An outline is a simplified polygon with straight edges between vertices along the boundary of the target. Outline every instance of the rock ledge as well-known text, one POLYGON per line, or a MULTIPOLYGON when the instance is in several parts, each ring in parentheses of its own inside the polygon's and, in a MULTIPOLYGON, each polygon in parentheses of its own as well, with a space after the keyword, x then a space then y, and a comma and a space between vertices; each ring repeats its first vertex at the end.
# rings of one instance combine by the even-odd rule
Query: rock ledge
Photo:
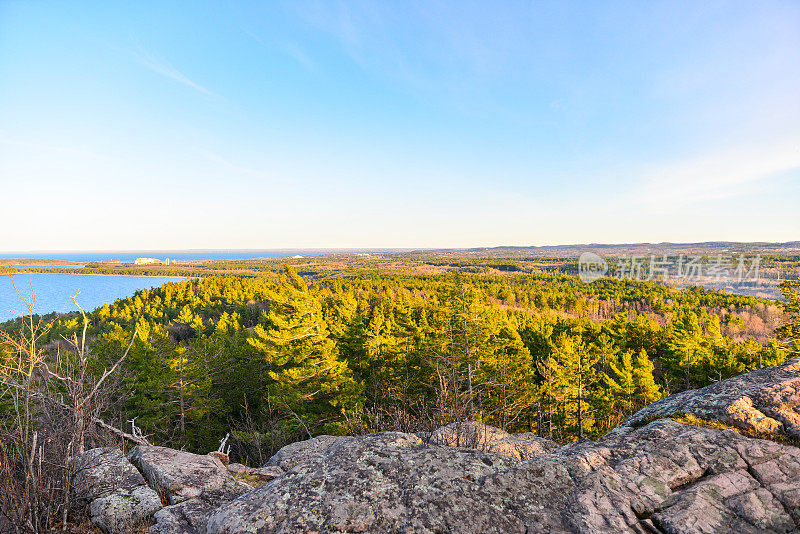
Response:
POLYGON ((218 455, 197 455, 160 447, 136 447, 128 459, 115 449, 95 449, 77 459, 76 492, 91 504, 92 520, 107 533, 127 532, 135 519, 155 518, 150 533, 340 533, 344 532, 467 533, 723 533, 800 532, 800 450, 794 442, 800 437, 800 358, 773 368, 760 370, 700 389, 668 397, 640 411, 597 442, 585 442, 562 447, 530 434, 512 435, 476 422, 450 425, 425 436, 392 432, 355 437, 321 436, 283 447, 263 468, 250 468, 234 463, 224 466, 218 455), (717 423, 728 429, 682 423, 672 418, 683 416, 717 423), (120 496, 139 505, 118 511, 106 502, 120 496), (256 489, 236 479, 258 481, 256 489), (152 502, 159 494, 167 505, 152 502))

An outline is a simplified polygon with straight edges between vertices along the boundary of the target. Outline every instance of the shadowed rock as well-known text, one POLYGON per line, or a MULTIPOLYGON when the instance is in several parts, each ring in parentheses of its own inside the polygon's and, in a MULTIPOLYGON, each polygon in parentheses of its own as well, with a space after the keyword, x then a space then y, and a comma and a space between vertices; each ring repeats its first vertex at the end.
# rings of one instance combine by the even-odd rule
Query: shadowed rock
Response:
POLYGON ((238 463, 231 463, 227 466, 228 472, 235 476, 241 473, 247 472, 250 468, 242 464, 238 463))
POLYGON ((162 507, 161 500, 156 492, 147 486, 145 480, 140 473, 117 448, 95 448, 75 458, 73 465, 75 472, 73 479, 73 486, 76 498, 90 502, 89 511, 91 521, 104 532, 112 534, 135 532, 139 527, 148 522, 153 514, 162 507))
POLYGON ((244 484, 233 485, 227 484, 218 488, 207 488, 201 491, 199 496, 163 508, 154 515, 154 525, 149 529, 149 534, 196 534, 205 532, 206 518, 210 513, 224 504, 234 499, 252 488, 244 484))
POLYGON ((103 447, 89 450, 73 459, 73 486, 76 497, 82 499, 91 500, 120 489, 131 489, 146 483, 140 472, 127 460, 120 450, 112 447, 103 447))
POLYGON ((162 503, 157 493, 146 485, 142 485, 129 489, 121 489, 110 494, 97 498, 90 503, 89 510, 91 521, 104 532, 111 534, 133 533, 138 532, 149 523, 152 516, 162 508, 162 503))

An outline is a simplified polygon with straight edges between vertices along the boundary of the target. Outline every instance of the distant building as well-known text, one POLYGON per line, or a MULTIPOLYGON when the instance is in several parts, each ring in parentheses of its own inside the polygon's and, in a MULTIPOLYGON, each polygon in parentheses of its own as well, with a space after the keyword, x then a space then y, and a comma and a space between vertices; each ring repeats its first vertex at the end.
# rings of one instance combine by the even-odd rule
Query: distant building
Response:
POLYGON ((159 265, 162 263, 161 260, 154 258, 136 258, 135 263, 135 265, 159 265))

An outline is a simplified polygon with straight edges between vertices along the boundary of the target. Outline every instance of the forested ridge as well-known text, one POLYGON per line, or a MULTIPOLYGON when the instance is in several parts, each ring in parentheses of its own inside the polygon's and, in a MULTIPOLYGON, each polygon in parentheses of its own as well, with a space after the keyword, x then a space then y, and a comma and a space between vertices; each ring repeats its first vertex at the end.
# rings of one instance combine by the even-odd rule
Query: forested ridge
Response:
MULTIPOLYGON (((532 431, 562 442, 603 435, 630 414, 664 396, 786 360, 788 348, 776 340, 772 330, 785 322, 785 313, 776 302, 695 288, 683 292, 660 284, 603 278, 589 285, 564 274, 490 274, 454 272, 427 276, 362 272, 356 275, 308 281, 287 264, 278 278, 216 276, 165 284, 87 313, 90 372, 101 373, 133 342, 120 371, 114 402, 106 409, 105 420, 128 429, 131 421, 155 443, 202 452, 214 448, 229 431, 241 458, 254 462, 286 442, 321 433, 339 434, 391 429, 417 432, 459 420, 478 420, 513 432, 532 431)), ((81 315, 75 314, 54 320, 38 342, 53 354, 83 328, 81 315)), ((19 327, 20 321, 3 324, 7 332, 19 327)))

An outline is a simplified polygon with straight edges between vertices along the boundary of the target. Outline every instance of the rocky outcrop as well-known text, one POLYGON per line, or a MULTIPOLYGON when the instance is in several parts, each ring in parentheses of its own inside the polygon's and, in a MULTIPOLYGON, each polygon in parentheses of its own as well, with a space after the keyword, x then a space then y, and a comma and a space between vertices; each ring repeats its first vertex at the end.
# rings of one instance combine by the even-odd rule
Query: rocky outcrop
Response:
POLYGON ((718 422, 729 425, 761 437, 788 437, 800 444, 800 359, 792 359, 779 366, 759 370, 713 384, 704 388, 682 392, 663 399, 643 409, 626 420, 623 426, 636 426, 658 418, 686 415, 690 415, 703 420, 718 422))
POLYGON ((242 464, 238 463, 230 463, 227 467, 229 473, 236 477, 236 476, 249 470, 250 468, 242 464))
POLYGON ((428 439, 431 443, 441 446, 470 448, 493 453, 519 460, 527 460, 553 451, 558 448, 557 444, 549 440, 536 436, 532 433, 510 434, 500 429, 477 422, 466 422, 462 423, 453 423, 440 428, 433 432, 428 439))
POLYGON ((273 456, 268 460, 264 467, 273 466, 281 467, 285 472, 299 464, 321 455, 345 438, 341 437, 326 435, 322 435, 306 440, 292 443, 282 448, 273 456))
POLYGON ((224 494, 240 494, 252 488, 235 480, 216 456, 195 454, 163 447, 151 446, 136 446, 128 457, 144 476, 151 487, 171 504, 177 504, 188 499, 200 497, 203 492, 215 491, 224 494))
POLYGON ((112 534, 133 533, 138 532, 149 523, 155 512, 161 508, 162 504, 156 492, 146 485, 135 487, 129 490, 122 490, 103 496, 92 501, 89 507, 90 520, 105 533, 112 534))
POLYGON ((209 514, 224 504, 252 489, 252 487, 241 483, 235 484, 226 484, 220 487, 212 488, 208 487, 203 489, 197 497, 185 500, 173 505, 165 506, 154 515, 154 525, 149 529, 150 534, 197 534, 205 531, 206 519, 209 514))
POLYGON ((203 531, 207 514, 224 503, 252 489, 252 487, 236 480, 230 473, 217 454, 202 455, 156 446, 137 446, 129 456, 130 460, 142 473, 151 487, 156 490, 168 504, 154 515, 155 524, 149 530, 155 534, 179 533, 190 534, 203 531))
MULTIPOLYGON (((155 513, 150 533, 208 533, 381 532, 656 533, 713 533, 800 532, 800 449, 796 445, 800 362, 796 360, 697 390, 669 397, 638 413, 600 440, 561 447, 529 434, 512 435, 476 422, 452 425, 423 436, 393 432, 354 437, 323 436, 285 446, 261 469, 232 463, 225 468, 217 455, 197 455, 156 447, 137 447, 130 457, 152 487, 171 503, 155 513), (234 478, 262 476, 254 490, 234 478)), ((108 453, 110 477, 98 474, 94 485, 82 481, 80 487, 92 504, 125 487, 145 488, 121 455, 108 453)))
POLYGON ((148 486, 140 473, 117 448, 95 448, 75 458, 73 466, 74 471, 73 486, 76 498, 89 503, 90 520, 104 532, 111 534, 120 534, 134 532, 143 525, 148 524, 152 515, 162 507, 161 500, 156 492, 148 486))
POLYGON ((524 462, 482 451, 427 446, 415 435, 394 433, 378 434, 345 440, 327 452, 298 465, 283 476, 228 503, 208 517, 208 533, 259 532, 544 532, 792 532, 800 519, 800 449, 767 441, 748 438, 735 432, 690 426, 662 419, 640 428, 620 428, 599 442, 566 447, 524 462))
POLYGON ((483 509, 471 507, 470 503, 481 498, 463 490, 493 471, 495 463, 510 467, 516 463, 509 459, 475 451, 427 446, 416 435, 399 433, 382 433, 355 438, 344 438, 326 452, 297 465, 283 476, 224 506, 209 518, 208 532, 243 532, 342 531, 363 532, 388 530, 412 510, 419 514, 439 517, 444 525, 448 515, 460 515, 465 523, 470 517, 481 518, 483 509), (433 508, 402 494, 415 486, 420 490, 430 492, 427 498, 430 502, 439 501, 433 508))

